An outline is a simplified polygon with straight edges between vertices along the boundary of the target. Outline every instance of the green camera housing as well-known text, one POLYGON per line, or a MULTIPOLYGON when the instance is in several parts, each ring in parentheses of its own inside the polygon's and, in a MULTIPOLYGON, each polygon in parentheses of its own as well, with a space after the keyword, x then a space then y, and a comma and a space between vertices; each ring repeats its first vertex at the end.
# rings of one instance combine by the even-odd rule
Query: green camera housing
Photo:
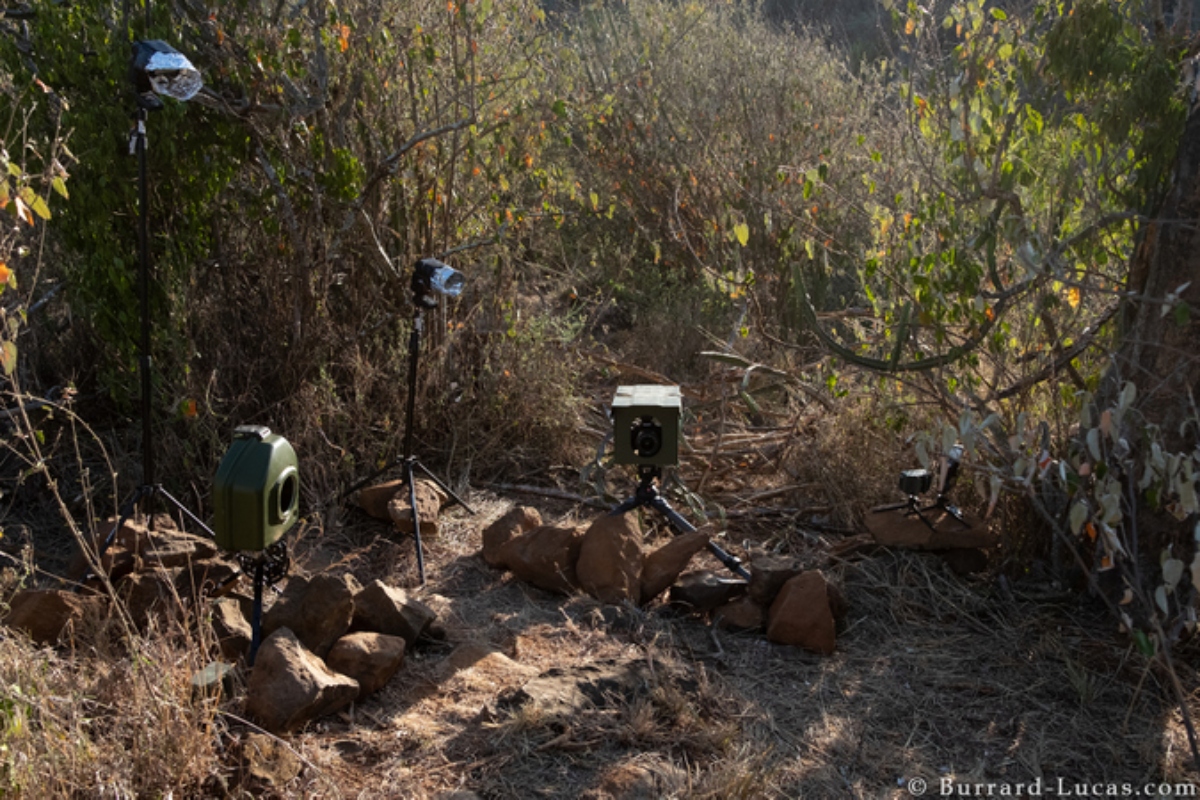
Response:
POLYGON ((618 386, 612 405, 614 432, 614 458, 617 464, 660 466, 677 465, 681 434, 681 394, 678 386, 655 385, 618 386))
POLYGON ((280 539, 297 522, 299 505, 299 478, 297 455, 287 440, 262 426, 239 426, 234 430, 233 443, 219 465, 214 481, 214 530, 217 546, 230 551, 258 551, 266 549, 280 539))

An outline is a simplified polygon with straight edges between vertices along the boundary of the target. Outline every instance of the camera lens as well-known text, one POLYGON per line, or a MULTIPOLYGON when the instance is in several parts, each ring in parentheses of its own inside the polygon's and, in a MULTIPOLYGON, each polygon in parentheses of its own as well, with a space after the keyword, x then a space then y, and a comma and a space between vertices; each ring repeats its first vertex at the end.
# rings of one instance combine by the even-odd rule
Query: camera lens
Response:
POLYGON ((642 418, 632 430, 632 447, 635 455, 641 458, 650 458, 656 455, 662 447, 663 442, 661 425, 650 418, 642 418))

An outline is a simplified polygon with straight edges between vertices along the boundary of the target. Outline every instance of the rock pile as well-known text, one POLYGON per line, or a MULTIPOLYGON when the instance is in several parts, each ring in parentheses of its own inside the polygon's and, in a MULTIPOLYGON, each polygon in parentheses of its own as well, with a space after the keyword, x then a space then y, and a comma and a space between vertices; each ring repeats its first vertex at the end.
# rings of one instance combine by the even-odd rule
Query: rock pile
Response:
MULTIPOLYGON (((312 577, 293 575, 263 614, 260 646, 246 683, 246 712, 273 734, 293 730, 316 718, 334 712, 382 688, 403 665, 405 656, 419 638, 439 636, 435 612, 400 589, 376 581, 364 587, 353 577, 321 574, 312 577)), ((116 595, 135 624, 142 628, 171 619, 209 622, 221 658, 237 664, 248 655, 252 639, 252 598, 234 592, 237 569, 219 558, 214 542, 172 528, 166 519, 151 528, 131 521, 121 527, 104 557, 116 595)), ((53 645, 113 611, 108 594, 98 591, 99 580, 87 579, 87 559, 81 555, 73 568, 80 590, 26 589, 14 595, 4 625, 24 632, 39 644, 53 645)), ((225 680, 226 670, 210 670, 214 685, 225 680)))
POLYGON ((737 631, 762 631, 773 642, 798 646, 823 654, 834 652, 838 621, 845 614, 841 593, 817 570, 807 570, 794 561, 764 556, 750 563, 751 581, 726 578, 709 571, 684 572, 695 554, 707 547, 711 535, 704 530, 682 534, 652 552, 643 551, 642 534, 635 513, 602 515, 589 525, 544 525, 537 509, 516 506, 483 531, 481 557, 491 566, 510 571, 520 579, 546 590, 567 594, 582 591, 604 603, 646 605, 669 589, 670 602, 696 613, 708 615, 718 626, 737 631))

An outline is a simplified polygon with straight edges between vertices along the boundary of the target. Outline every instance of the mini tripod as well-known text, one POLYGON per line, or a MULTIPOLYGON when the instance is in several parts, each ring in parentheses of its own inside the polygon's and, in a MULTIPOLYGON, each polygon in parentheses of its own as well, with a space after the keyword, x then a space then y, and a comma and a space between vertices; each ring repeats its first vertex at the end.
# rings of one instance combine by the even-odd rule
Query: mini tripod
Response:
MULTIPOLYGON (((638 464, 639 484, 634 495, 613 509, 611 515, 619 515, 642 506, 649 506, 663 515, 674 530, 680 533, 691 533, 698 529, 672 508, 668 501, 661 495, 655 483, 661 479, 661 467, 654 465, 638 464)), ((726 551, 710 539, 707 546, 711 553, 727 568, 744 579, 749 580, 751 575, 742 565, 741 560, 726 551)))
POLYGON ((948 494, 955 482, 962 450, 960 446, 956 446, 942 459, 937 493, 933 503, 921 506, 917 496, 929 491, 933 483, 933 475, 928 470, 922 469, 905 470, 901 474, 898 488, 908 496, 905 502, 876 508, 875 511, 880 512, 903 509, 905 517, 915 515, 933 531, 934 525, 924 512, 940 509, 951 516, 966 528, 970 527, 959 508, 950 502, 948 494))

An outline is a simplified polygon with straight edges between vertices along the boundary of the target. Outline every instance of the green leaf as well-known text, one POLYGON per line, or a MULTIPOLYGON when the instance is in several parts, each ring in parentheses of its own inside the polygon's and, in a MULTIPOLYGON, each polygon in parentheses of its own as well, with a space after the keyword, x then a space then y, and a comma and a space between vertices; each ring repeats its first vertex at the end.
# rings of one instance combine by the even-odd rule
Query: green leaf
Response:
POLYGON ((51 182, 52 187, 59 195, 65 199, 69 199, 69 194, 67 190, 65 180, 61 177, 55 177, 51 182))

